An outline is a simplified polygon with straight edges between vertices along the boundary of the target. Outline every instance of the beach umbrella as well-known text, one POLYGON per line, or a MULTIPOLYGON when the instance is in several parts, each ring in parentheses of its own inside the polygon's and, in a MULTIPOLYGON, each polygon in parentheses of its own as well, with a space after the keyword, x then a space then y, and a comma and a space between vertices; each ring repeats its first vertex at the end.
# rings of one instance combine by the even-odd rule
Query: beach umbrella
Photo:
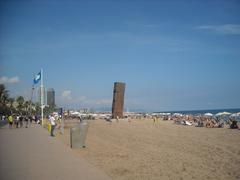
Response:
POLYGON ((231 114, 231 117, 236 117, 240 116, 240 112, 238 113, 231 114))
POLYGON ((215 115, 217 116, 221 116, 230 115, 232 113, 226 112, 220 112, 215 115))
POLYGON ((211 113, 205 113, 204 116, 213 116, 213 114, 211 113))
POLYGON ((173 116, 181 116, 182 118, 183 114, 179 113, 174 113, 173 116))
POLYGON ((232 118, 233 118, 239 122, 240 122, 240 111, 239 113, 235 113, 230 116, 232 118))

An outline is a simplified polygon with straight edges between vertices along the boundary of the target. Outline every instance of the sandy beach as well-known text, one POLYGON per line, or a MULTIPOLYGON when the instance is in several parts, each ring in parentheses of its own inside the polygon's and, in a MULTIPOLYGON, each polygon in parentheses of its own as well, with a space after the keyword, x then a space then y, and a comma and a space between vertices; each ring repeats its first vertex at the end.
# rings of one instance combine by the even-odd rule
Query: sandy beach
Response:
MULTIPOLYGON (((74 150, 74 152, 102 170, 115 180, 131 180, 140 179, 144 180, 175 179, 183 180, 188 179, 216 179, 221 180, 240 179, 240 130, 232 130, 227 127, 223 128, 199 128, 191 126, 185 126, 173 124, 173 121, 160 121, 155 125, 152 120, 133 120, 130 122, 124 120, 110 123, 103 120, 95 120, 89 121, 90 124, 86 142, 87 148, 83 149, 74 150)), ((57 136, 67 145, 69 145, 69 129, 65 129, 65 134, 57 136)))

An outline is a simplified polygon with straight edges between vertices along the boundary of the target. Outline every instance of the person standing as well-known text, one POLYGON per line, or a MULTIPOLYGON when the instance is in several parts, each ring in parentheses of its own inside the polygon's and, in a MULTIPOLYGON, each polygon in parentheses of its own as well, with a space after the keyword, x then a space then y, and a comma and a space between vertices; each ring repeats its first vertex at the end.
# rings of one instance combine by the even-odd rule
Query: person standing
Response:
POLYGON ((29 115, 30 124, 32 124, 32 121, 33 119, 31 115, 29 115))
POLYGON ((153 123, 155 124, 157 120, 156 116, 153 116, 153 123))
POLYGON ((13 119, 12 115, 9 115, 8 118, 9 128, 12 128, 13 123, 13 119))
POLYGON ((17 129, 19 126, 19 116, 18 114, 15 118, 16 122, 15 123, 17 129))
POLYGON ((53 138, 54 136, 54 131, 56 124, 55 119, 53 115, 51 115, 49 119, 51 126, 51 132, 50 134, 53 138))
POLYGON ((79 118, 80 124, 83 120, 83 117, 80 115, 79 114, 79 118))
POLYGON ((13 117, 13 124, 17 129, 17 116, 15 114, 13 117))
POLYGON ((22 114, 19 118, 20 127, 22 128, 23 126, 23 118, 22 114))
POLYGON ((24 117, 25 121, 25 128, 28 128, 28 121, 29 121, 27 116, 24 117))
POLYGON ((37 115, 34 115, 35 124, 37 124, 37 115))

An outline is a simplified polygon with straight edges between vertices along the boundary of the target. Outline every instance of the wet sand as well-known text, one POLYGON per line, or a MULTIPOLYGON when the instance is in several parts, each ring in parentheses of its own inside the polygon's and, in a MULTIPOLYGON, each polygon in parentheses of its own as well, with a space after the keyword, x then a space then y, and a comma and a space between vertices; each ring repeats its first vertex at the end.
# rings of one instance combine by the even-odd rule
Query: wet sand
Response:
MULTIPOLYGON (((173 179, 171 180, 180 179, 184 180, 189 179, 217 179, 221 180, 240 179, 240 130, 234 130, 226 128, 216 128, 212 129, 208 128, 200 128, 189 126, 176 125, 171 121, 161 121, 157 124, 153 124, 153 120, 132 120, 131 122, 123 121, 110 123, 103 120, 90 121, 86 144, 87 148, 84 149, 74 150, 80 157, 84 157, 88 161, 102 170, 115 180, 146 180, 173 179)), ((66 129, 64 136, 58 136, 65 144, 69 145, 69 130, 66 129)))

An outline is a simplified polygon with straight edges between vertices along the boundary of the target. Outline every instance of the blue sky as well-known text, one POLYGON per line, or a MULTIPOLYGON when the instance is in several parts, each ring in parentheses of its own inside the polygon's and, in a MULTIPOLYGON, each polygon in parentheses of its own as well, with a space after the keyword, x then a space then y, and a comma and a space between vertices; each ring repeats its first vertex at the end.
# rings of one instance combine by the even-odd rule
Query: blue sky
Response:
POLYGON ((184 1, 84 1, 32 1, 0 1, 0 82, 6 84, 12 96, 22 95, 28 99, 30 95, 33 76, 43 68, 44 74, 44 82, 47 88, 54 88, 56 92, 56 101, 58 105, 68 108, 79 108, 86 107, 90 108, 111 107, 113 82, 117 81, 126 82, 125 105, 129 110, 140 109, 151 111, 189 110, 227 108, 240 108, 240 70, 240 2, 236 0, 216 1, 196 1, 192 0, 184 1))

